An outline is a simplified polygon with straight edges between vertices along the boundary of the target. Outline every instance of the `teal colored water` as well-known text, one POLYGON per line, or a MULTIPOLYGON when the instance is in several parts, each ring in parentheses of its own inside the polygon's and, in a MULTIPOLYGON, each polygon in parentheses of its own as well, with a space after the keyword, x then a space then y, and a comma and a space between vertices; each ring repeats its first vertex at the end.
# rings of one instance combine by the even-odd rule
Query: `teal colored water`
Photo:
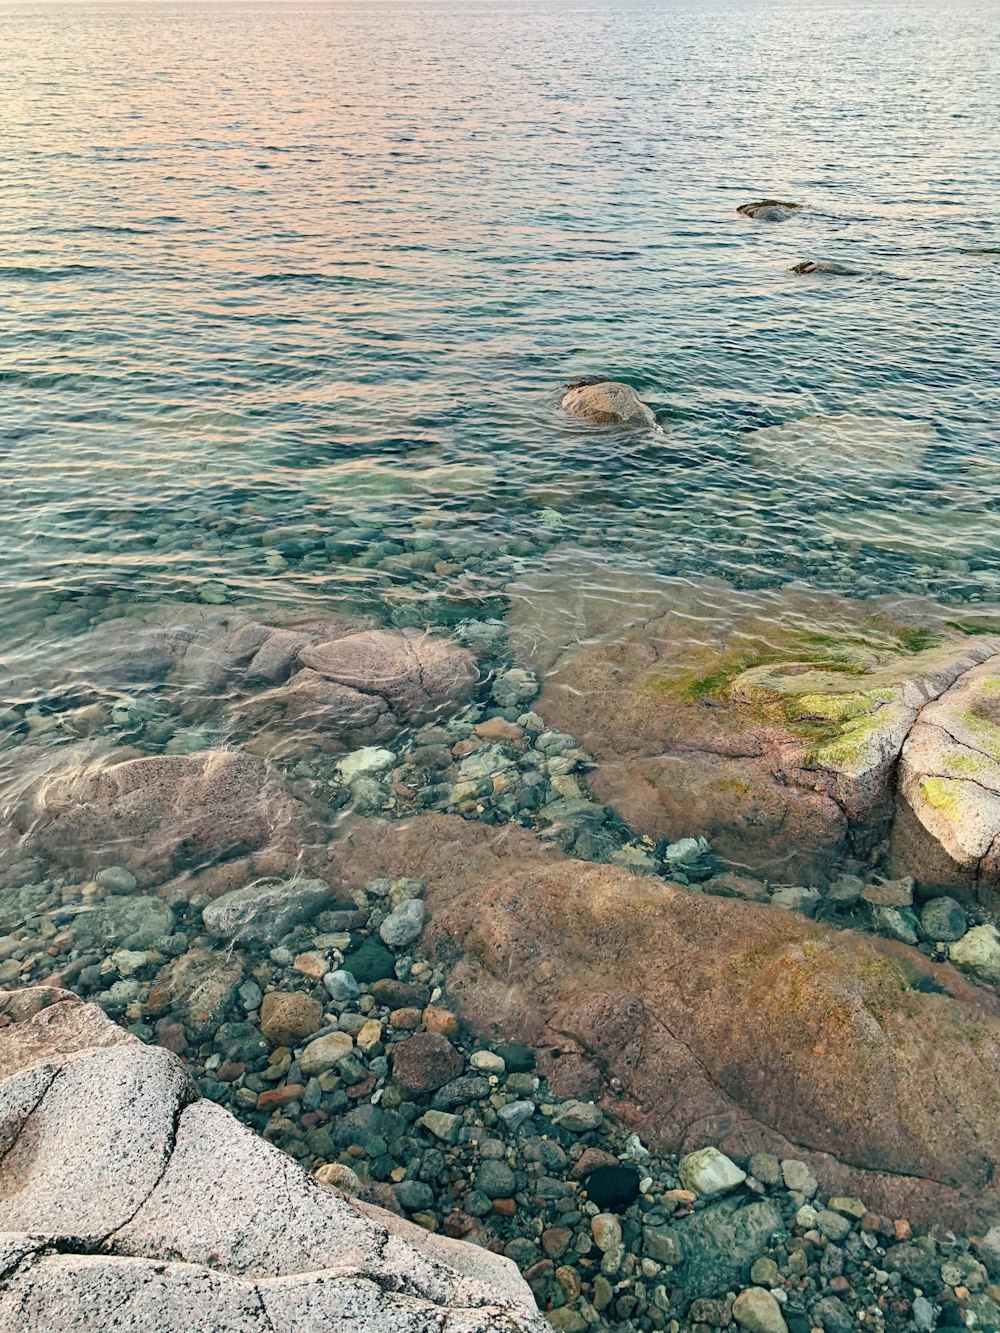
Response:
POLYGON ((483 592, 592 548, 603 561, 668 574, 717 574, 740 587, 773 587, 793 579, 855 593, 928 592, 948 605, 997 600, 996 510, 1000 492, 996 336, 1000 318, 996 72, 1000 32, 989 4, 680 4, 8 5, 0 74, 5 133, 0 171, 0 405, 3 615, 8 664, 20 682, 59 658, 77 633, 120 601, 213 598, 376 612, 462 581, 483 592), (559 406, 566 379, 595 372, 631 382, 656 410, 663 432, 622 433, 569 420, 559 406), (771 195, 806 206, 781 224, 739 217, 737 205, 771 195), (854 276, 791 273, 799 260, 832 260, 862 270, 854 276))

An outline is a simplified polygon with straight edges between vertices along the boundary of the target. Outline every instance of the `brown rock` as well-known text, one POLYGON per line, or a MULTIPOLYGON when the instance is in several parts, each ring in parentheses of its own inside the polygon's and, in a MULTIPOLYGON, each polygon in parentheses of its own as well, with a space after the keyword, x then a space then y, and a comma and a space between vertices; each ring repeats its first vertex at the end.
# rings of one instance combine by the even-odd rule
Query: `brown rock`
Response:
POLYGON ((182 756, 146 756, 119 762, 58 752, 64 771, 30 783, 12 812, 12 822, 32 851, 59 865, 94 872, 109 864, 124 864, 143 885, 157 885, 176 875, 279 844, 292 860, 305 835, 304 809, 284 791, 278 778, 264 762, 238 750, 217 750, 182 756))
POLYGON ((427 1006, 424 1010, 422 1016, 424 1026, 428 1032, 436 1033, 449 1037, 454 1036, 458 1030, 458 1021, 456 1015, 449 1010, 435 1006, 427 1006))
POLYGON ((462 1071, 464 1064, 462 1057, 443 1035, 435 1033, 418 1033, 393 1047, 393 1073, 396 1080, 408 1095, 419 1095, 432 1092, 457 1076, 462 1071))
POLYGON ((313 981, 321 981, 326 972, 330 970, 328 961, 323 954, 316 952, 306 952, 296 956, 293 962, 294 969, 313 981))
POLYGON ((900 753, 921 708, 997 649, 1000 640, 959 634, 948 625, 948 613, 923 600, 864 601, 801 589, 743 592, 718 581, 627 574, 572 559, 559 571, 508 587, 512 641, 520 656, 546 675, 535 709, 550 725, 573 735, 599 760, 590 789, 645 834, 673 839, 702 832, 720 854, 753 872, 786 882, 808 882, 847 851, 866 853, 884 837, 894 817, 894 780, 900 753))
POLYGON ((422 1013, 420 1009, 414 1008, 400 1008, 392 1011, 389 1016, 389 1024, 394 1030, 414 1031, 421 1026, 422 1013))
POLYGON ((499 717, 494 717, 476 726, 475 731, 477 736, 484 740, 491 741, 515 743, 520 742, 524 736, 524 729, 516 724, 499 717))
POLYGON ((261 1030, 270 1042, 290 1046, 296 1045, 317 1030, 322 1021, 323 1007, 318 1000, 298 992, 273 991, 265 995, 261 1008, 261 1030))
POLYGON ((560 1069, 571 1053, 621 1085, 620 1095, 605 1094, 602 1103, 629 1127, 672 1151, 686 1152, 711 1143, 738 1159, 760 1150, 803 1160, 830 1193, 859 1196, 881 1213, 967 1226, 970 1218, 989 1217, 1000 1201, 1000 1091, 993 1073, 1000 1055, 1000 1002, 952 969, 892 940, 840 931, 753 903, 698 895, 611 867, 560 859, 524 831, 511 830, 499 841, 491 831, 455 817, 431 816, 396 825, 358 821, 335 850, 344 875, 362 880, 401 864, 425 882, 432 923, 427 942, 445 958, 459 957, 447 986, 463 1017, 486 1040, 496 1031, 524 1040, 540 1053, 540 1070, 560 1094, 560 1069), (944 989, 945 994, 915 989, 922 979, 944 989))
POLYGON ((619 1159, 603 1149, 587 1147, 571 1169, 571 1177, 576 1180, 586 1180, 599 1166, 619 1166, 619 1159))
POLYGON ((454 707, 466 700, 477 678, 475 660, 471 653, 452 641, 435 637, 412 630, 372 630, 305 647, 298 656, 304 666, 341 685, 385 700, 397 718, 407 723, 429 720, 442 710, 454 707))
POLYGON ((391 978, 384 978, 374 982, 371 987, 371 993, 378 1004, 393 1009, 422 1006, 426 1004, 430 994, 429 988, 412 983, 407 983, 391 978))
POLYGON ((549 1227, 543 1231, 540 1240, 542 1248, 547 1257, 554 1260, 562 1257, 568 1246, 573 1234, 569 1229, 557 1227, 549 1227))
POLYGON ((292 1084, 266 1090, 258 1094, 257 1109, 263 1111, 268 1111, 301 1099, 305 1092, 305 1085, 292 1084))

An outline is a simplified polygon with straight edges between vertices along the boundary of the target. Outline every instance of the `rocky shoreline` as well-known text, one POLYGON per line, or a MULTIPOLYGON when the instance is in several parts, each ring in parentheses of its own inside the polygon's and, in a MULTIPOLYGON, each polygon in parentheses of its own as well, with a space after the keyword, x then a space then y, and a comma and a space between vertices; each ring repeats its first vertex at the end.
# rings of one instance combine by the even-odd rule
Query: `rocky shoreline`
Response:
POLYGON ((730 657, 729 637, 751 642, 769 612, 719 588, 700 612, 710 650, 677 673, 670 616, 687 614, 674 583, 586 606, 541 581, 512 593, 506 619, 462 605, 447 635, 339 620, 167 609, 133 626, 99 625, 86 646, 88 679, 156 678, 156 689, 111 708, 74 686, 48 714, 21 708, 10 734, 29 773, 8 803, 0 903, 0 985, 68 987, 123 1025, 131 1037, 183 1059, 203 1099, 229 1111, 317 1179, 448 1239, 471 1241, 514 1262, 548 1322, 558 1328, 806 1330, 1000 1328, 996 1219, 1000 954, 989 857, 970 870, 947 851, 951 834, 992 828, 991 795, 970 823, 963 805, 940 805, 938 876, 927 871, 927 826, 908 874, 892 827, 919 811, 924 731, 950 729, 944 755, 963 800, 990 736, 994 639, 838 606, 859 625, 836 652, 796 632, 766 661, 730 657), (706 764, 719 840, 683 835, 702 826, 706 764), (747 865, 718 854, 755 823, 747 865), (781 877, 755 849, 802 873, 781 877), (594 711, 598 698, 617 700, 616 717, 594 711))

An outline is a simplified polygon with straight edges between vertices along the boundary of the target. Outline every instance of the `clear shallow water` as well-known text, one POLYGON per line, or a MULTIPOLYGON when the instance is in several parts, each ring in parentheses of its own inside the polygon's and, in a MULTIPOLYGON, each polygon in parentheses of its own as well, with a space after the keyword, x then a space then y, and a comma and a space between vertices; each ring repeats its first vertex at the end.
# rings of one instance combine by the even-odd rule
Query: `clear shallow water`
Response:
POLYGON ((0 166, 0 414, 3 620, 14 701, 31 696, 30 680, 72 654, 75 636, 130 602, 211 597, 396 616, 416 593, 432 595, 411 618, 434 623, 442 590, 490 591, 591 548, 604 561, 669 574, 717 574, 740 587, 773 587, 791 579, 861 594, 928 592, 948 605, 997 601, 996 511, 1000 488, 995 330, 1000 322, 995 7, 990 5, 749 3, 478 5, 476 4, 5 6, 0 79, 5 131, 0 166), (558 407, 562 383, 581 372, 628 379, 656 409, 664 434, 626 435, 567 421, 558 407), (736 216, 736 205, 770 195, 809 206, 787 223, 767 225, 736 216), (865 270, 859 277, 791 274, 801 259, 833 259, 865 270), (873 417, 889 443, 868 447, 873 417))

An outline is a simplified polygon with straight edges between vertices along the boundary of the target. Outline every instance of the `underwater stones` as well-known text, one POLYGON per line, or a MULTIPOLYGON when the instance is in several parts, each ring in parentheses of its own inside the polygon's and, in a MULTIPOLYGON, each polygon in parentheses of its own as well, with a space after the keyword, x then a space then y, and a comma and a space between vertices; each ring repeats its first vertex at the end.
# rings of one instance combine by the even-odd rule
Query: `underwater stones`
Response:
POLYGON ((388 749, 368 745, 347 755, 338 763, 338 771, 342 780, 349 784, 359 777, 370 776, 384 771, 395 763, 396 755, 388 749))
POLYGON ((837 415, 812 415, 746 433, 741 438, 741 445, 755 464, 769 473, 790 477, 813 476, 832 480, 875 471, 880 475, 906 475, 918 472, 927 449, 939 437, 929 423, 887 416, 844 413, 837 415))
POLYGON ((332 901, 330 886, 321 880, 292 879, 261 882, 224 894, 205 907, 202 914, 205 927, 212 936, 237 943, 273 947, 297 925, 310 919, 332 901))
POLYGON ((332 744, 341 750, 355 739, 376 740, 388 737, 397 730, 396 721, 386 701, 378 695, 365 693, 331 680, 320 673, 305 668, 296 673, 289 683, 237 701, 231 708, 232 716, 240 723, 255 730, 276 733, 291 732, 323 747, 332 744))
POLYGON ((66 770, 30 785, 13 810, 13 826, 22 833, 20 844, 62 866, 98 871, 113 855, 145 886, 157 885, 176 875, 268 848, 288 847, 303 834, 302 808, 283 790, 278 776, 261 760, 238 750, 214 750, 188 756, 145 756, 116 763, 105 757, 91 758, 89 763, 74 763, 72 752, 65 754, 66 770))
POLYGON ((598 424, 622 426, 637 428, 657 428, 656 418, 652 411, 639 397, 635 390, 629 385, 608 380, 571 385, 565 392, 561 401, 563 410, 569 415, 598 424))
POLYGON ((425 904, 418 897, 402 903, 390 913, 379 929, 379 935, 383 942, 393 948, 402 948, 414 942, 421 935, 427 915, 425 904))
POLYGON ((743 1290, 737 1297, 733 1305, 732 1314, 737 1324, 749 1333, 787 1333, 787 1326, 778 1302, 769 1290, 758 1287, 751 1287, 743 1290))
POLYGON ((97 944, 120 944, 123 948, 145 950, 172 933, 175 921, 174 914, 167 904, 156 898, 113 896, 80 911, 74 918, 72 925, 74 940, 78 947, 87 947, 97 944))
POLYGON ((327 973, 323 979, 324 986, 331 999, 338 1003, 348 1003, 358 998, 362 992, 358 981, 350 971, 339 969, 327 973))
POLYGON ((597 1166, 587 1177, 587 1194, 590 1201, 603 1211, 622 1211, 630 1207, 639 1196, 640 1184, 640 1174, 636 1168, 615 1163, 597 1166))
POLYGON ((787 220, 803 208, 801 204, 773 199, 766 199, 738 206, 735 211, 741 215, 760 221, 777 222, 787 220))
POLYGON ((407 1094, 418 1096, 430 1093, 442 1087, 461 1073, 465 1062, 445 1036, 435 1033, 417 1033, 393 1047, 393 1076, 407 1094))
POLYGON ((157 974, 149 994, 146 1008, 150 1014, 161 1014, 171 1010, 179 1016, 192 1039, 198 1040, 215 1031, 230 1010, 243 977, 243 964, 237 956, 221 954, 206 948, 193 948, 169 963, 157 974))
POLYGON ((673 1281, 686 1301, 724 1295, 729 1289, 741 1287, 748 1281, 750 1268, 773 1234, 783 1226, 781 1212, 774 1202, 766 1200, 744 1204, 739 1199, 721 1201, 674 1225, 674 1233, 682 1248, 683 1261, 674 1271, 673 1281))
POLYGON ((312 997, 298 992, 272 991, 263 997, 260 1019, 261 1030, 270 1042, 277 1045, 295 1045, 317 1030, 322 1020, 322 1004, 312 997))
POLYGON ((457 706, 466 700, 477 678, 474 654, 452 641, 410 630, 370 630, 304 648, 298 655, 302 664, 342 686, 384 699, 397 717, 406 724, 429 721, 441 711, 457 706))
POLYGON ((971 928, 960 940, 950 946, 949 955, 955 965, 992 984, 1000 984, 1000 933, 993 924, 985 924, 971 928))
POLYGON ((920 924, 922 932, 926 939, 936 942, 955 942, 962 938, 968 928, 965 909, 953 898, 945 896, 931 899, 924 904, 920 914, 920 924))
POLYGON ((365 839, 360 821, 341 847, 340 873, 364 881, 401 863, 425 881, 430 917, 427 945, 453 963, 447 983, 449 997, 477 1034, 488 1042, 498 1028, 533 1045, 553 1094, 581 1099, 577 1081, 586 1071, 599 1098, 612 1078, 622 1085, 606 1102, 642 1137, 677 1151, 698 1150, 708 1137, 731 1159, 766 1150, 784 1159, 803 1158, 811 1174, 833 1193, 860 1195, 872 1208, 917 1219, 988 1215, 1000 1196, 992 1180, 1000 1155, 1000 1091, 991 1072, 1000 1056, 1000 1003, 951 968, 891 940, 829 927, 748 901, 695 895, 657 879, 555 856, 524 831, 510 829, 496 846, 493 831, 455 817, 434 815, 395 825, 371 822, 365 839))

